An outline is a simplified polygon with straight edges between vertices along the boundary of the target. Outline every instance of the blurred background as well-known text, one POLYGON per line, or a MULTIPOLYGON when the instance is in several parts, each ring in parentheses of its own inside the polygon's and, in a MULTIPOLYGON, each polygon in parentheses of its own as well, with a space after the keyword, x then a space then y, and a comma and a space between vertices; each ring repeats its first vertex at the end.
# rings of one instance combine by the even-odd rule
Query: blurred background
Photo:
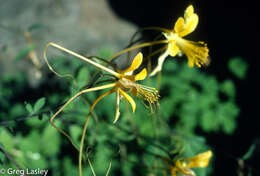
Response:
MULTIPOLYGON (((113 126, 114 108, 103 106, 115 100, 113 95, 98 104, 95 115, 98 120, 92 120, 87 135, 86 143, 92 150, 90 156, 97 175, 105 175, 112 158, 110 175, 170 175, 169 166, 153 153, 163 156, 174 151, 188 157, 210 149, 215 153, 209 168, 196 170, 197 175, 260 175, 257 165, 260 161, 259 156, 258 102, 259 88, 256 83, 259 74, 257 53, 258 49, 256 28, 257 6, 255 1, 202 1, 162 0, 158 1, 118 0, 12 0, 1 0, 0 9, 0 168, 18 167, 13 160, 22 168, 40 168, 49 170, 49 175, 77 175, 77 153, 67 139, 51 126, 48 120, 57 108, 88 83, 96 69, 74 58, 55 49, 49 49, 47 54, 51 64, 59 73, 71 73, 79 83, 75 87, 70 79, 57 77, 48 69, 43 59, 43 49, 48 42, 53 42, 86 56, 97 56, 107 59, 127 46, 133 34, 142 27, 156 26, 171 29, 178 17, 182 16, 187 6, 192 4, 199 17, 199 26, 186 38, 195 41, 205 41, 210 49, 211 65, 204 69, 188 68, 185 57, 178 59, 167 58, 161 77, 160 88, 161 99, 159 112, 151 115, 142 103, 138 104, 136 114, 132 115, 127 104, 121 103, 122 113, 118 123, 113 126)), ((80 140, 82 125, 90 107, 78 99, 66 109, 57 122, 60 127, 69 133, 77 145, 80 140)), ((141 36, 146 42, 154 39, 154 33, 142 32, 141 36)), ((88 103, 93 102, 100 92, 84 96, 88 103)), ((153 78, 144 83, 157 88, 158 78, 153 78)), ((85 163, 84 173, 91 175, 89 164, 85 163)), ((116 63, 126 66, 124 62, 118 59, 116 63)))

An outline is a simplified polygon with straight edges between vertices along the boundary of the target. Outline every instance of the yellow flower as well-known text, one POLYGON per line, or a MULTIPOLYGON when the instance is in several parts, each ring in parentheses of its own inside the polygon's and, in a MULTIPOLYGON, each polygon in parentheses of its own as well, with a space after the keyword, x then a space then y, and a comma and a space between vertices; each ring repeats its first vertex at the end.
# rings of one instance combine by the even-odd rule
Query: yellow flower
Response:
POLYGON ((54 118, 69 104, 75 99, 84 93, 110 88, 112 88, 97 98, 92 105, 90 109, 90 113, 92 112, 96 104, 102 99, 106 96, 115 92, 116 94, 116 110, 115 114, 114 123, 118 120, 120 114, 119 109, 120 98, 122 97, 126 99, 130 104, 133 112, 135 112, 136 106, 135 102, 130 95, 126 94, 129 92, 134 96, 140 97, 148 102, 149 104, 153 104, 158 102, 159 96, 158 91, 154 88, 149 87, 141 85, 136 83, 136 81, 143 80, 147 77, 147 70, 144 68, 142 71, 135 75, 132 74, 136 69, 140 67, 141 63, 142 63, 143 57, 142 53, 138 53, 133 60, 129 68, 122 70, 116 69, 116 71, 112 70, 109 68, 99 64, 68 49, 62 47, 54 43, 50 43, 46 46, 44 54, 44 58, 49 68, 58 76, 63 76, 54 71, 54 70, 50 65, 47 60, 46 53, 48 46, 52 46, 59 49, 64 51, 81 59, 97 67, 98 68, 108 72, 115 76, 118 79, 113 83, 100 86, 82 90, 69 99, 51 118, 51 122, 53 122, 54 118))
POLYGON ((171 174, 172 176, 176 176, 178 172, 185 176, 193 176, 197 175, 190 169, 193 168, 204 168, 208 166, 210 159, 212 156, 212 151, 208 151, 199 154, 193 157, 187 159, 187 161, 182 161, 178 160, 174 162, 174 166, 171 167, 171 174))
POLYGON ((167 56, 169 55, 173 57, 177 55, 177 54, 181 52, 185 54, 187 56, 188 60, 188 65, 193 68, 194 64, 198 67, 200 67, 203 65, 208 65, 209 63, 209 57, 208 53, 209 51, 206 44, 203 42, 195 42, 183 39, 183 37, 193 32, 197 26, 198 22, 198 16, 195 12, 194 14, 194 9, 192 5, 191 5, 185 10, 184 19, 183 17, 179 17, 175 24, 173 29, 171 30, 161 29, 164 31, 163 34, 166 37, 167 41, 167 48, 165 52, 159 57, 157 66, 150 75, 151 76, 155 75, 157 72, 161 71, 163 63, 167 56))
POLYGON ((132 75, 133 71, 140 67, 141 63, 142 63, 143 57, 142 53, 138 53, 133 60, 131 66, 128 68, 124 70, 117 70, 120 75, 118 80, 115 86, 112 90, 110 90, 112 94, 112 92, 116 92, 116 111, 114 123, 117 121, 120 114, 119 112, 119 108, 120 96, 124 97, 131 105, 133 112, 135 112, 136 106, 135 102, 134 101, 126 92, 131 92, 132 95, 135 96, 139 97, 145 100, 151 104, 155 103, 158 101, 159 97, 158 91, 154 88, 149 87, 134 83, 137 81, 145 79, 147 75, 147 71, 145 67, 142 71, 135 75, 132 75))

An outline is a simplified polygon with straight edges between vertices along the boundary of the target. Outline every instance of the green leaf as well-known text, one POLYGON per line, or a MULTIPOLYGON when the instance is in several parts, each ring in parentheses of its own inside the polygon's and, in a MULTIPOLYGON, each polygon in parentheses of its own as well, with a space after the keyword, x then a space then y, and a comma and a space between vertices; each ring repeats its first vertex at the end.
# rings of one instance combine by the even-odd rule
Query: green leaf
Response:
MULTIPOLYGON (((34 128, 38 128, 42 126, 42 125, 46 125, 46 121, 44 120, 39 119, 38 116, 33 116, 35 117, 32 117, 26 120, 25 123, 34 128)), ((43 114, 42 117, 42 119, 48 119, 48 116, 45 114, 43 114)))
MULTIPOLYGON (((45 155, 49 156, 53 156, 57 154, 59 152, 60 148, 61 140, 59 132, 54 128, 50 125, 47 125, 42 133, 41 138, 41 149, 45 155)), ((57 120, 56 124, 58 127, 60 123, 57 123, 58 121, 57 120)))
POLYGON ((34 109, 34 113, 37 113, 45 104, 45 98, 43 98, 45 97, 41 98, 38 100, 37 101, 34 106, 33 111, 34 109))
POLYGON ((188 139, 186 141, 185 150, 185 154, 189 157, 195 156, 196 155, 202 152, 206 152, 204 151, 208 150, 208 146, 207 146, 205 138, 201 136, 190 136, 192 137, 188 137, 188 139))
POLYGON ((4 147, 4 146, 0 141, 0 148, 3 149, 4 147))
POLYGON ((232 98, 236 97, 235 96, 235 92, 236 94, 235 90, 235 86, 232 80, 225 80, 220 86, 220 91, 221 91, 227 95, 228 96, 232 98))
POLYGON ((42 24, 34 24, 28 27, 28 31, 30 32, 37 29, 48 29, 47 26, 46 26, 42 24))
POLYGON ((42 145, 38 142, 39 140, 40 138, 41 140, 41 135, 38 130, 32 130, 28 135, 28 136, 21 138, 21 140, 19 142, 19 149, 25 152, 29 152, 38 153, 41 146, 42 145))
POLYGON ((10 108, 10 115, 8 116, 13 117, 15 117, 20 116, 20 115, 25 113, 26 112, 24 108, 24 105, 21 103, 17 103, 15 104, 11 107, 10 108))
POLYGON ((247 70, 248 68, 248 64, 240 57, 237 57, 233 58, 229 61, 228 66, 230 70, 234 75, 240 79, 245 79, 247 70))
POLYGON ((30 54, 28 53, 36 48, 36 46, 34 45, 30 45, 25 48, 19 51, 20 52, 16 55, 15 60, 16 61, 18 61, 24 57, 28 54, 30 54))
MULTIPOLYGON (((2 162, 3 164, 6 159, 6 157, 2 151, 0 151, 0 166, 2 166, 2 162)), ((0 148, 1 150, 1 146, 0 148)))
POLYGON ((99 57, 106 59, 110 58, 113 54, 113 49, 112 49, 108 47, 103 47, 105 48, 102 48, 99 50, 97 56, 98 54, 98 58, 99 57))
POLYGON ((71 125, 69 128, 70 133, 71 137, 73 140, 74 141, 78 144, 80 143, 79 138, 80 140, 80 136, 82 132, 82 131, 81 127, 80 127, 76 125, 71 125))
POLYGON ((29 103, 28 102, 25 106, 26 110, 30 113, 28 114, 34 114, 33 108, 31 104, 29 103))
POLYGON ((81 88, 82 87, 86 85, 89 79, 89 72, 87 68, 88 67, 82 67, 79 71, 79 72, 76 79, 77 81, 77 86, 81 88))
POLYGON ((242 157, 243 160, 247 160, 248 159, 252 156, 254 151, 256 147, 256 145, 254 144, 252 145, 251 145, 249 149, 242 157))
POLYGON ((232 102, 225 102, 227 103, 222 103, 217 112, 216 111, 217 117, 218 119, 219 117, 219 121, 218 123, 222 125, 223 129, 223 131, 227 134, 232 134, 236 128, 236 117, 238 116, 239 112, 239 108, 232 102))
POLYGON ((63 168, 65 176, 67 176, 78 175, 77 168, 73 163, 71 158, 69 157, 65 157, 63 160, 62 164, 64 169, 63 168))

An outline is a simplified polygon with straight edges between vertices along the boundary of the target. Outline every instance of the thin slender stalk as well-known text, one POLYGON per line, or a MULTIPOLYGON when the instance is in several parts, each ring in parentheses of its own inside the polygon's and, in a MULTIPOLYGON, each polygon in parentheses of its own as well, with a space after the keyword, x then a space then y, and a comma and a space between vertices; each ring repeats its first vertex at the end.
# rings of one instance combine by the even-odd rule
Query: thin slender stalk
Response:
POLYGON ((79 175, 82 176, 82 157, 84 142, 85 137, 88 124, 90 118, 93 110, 94 110, 94 108, 99 101, 106 96, 114 92, 115 90, 116 89, 112 89, 110 90, 98 97, 92 105, 90 109, 89 113, 86 119, 82 133, 82 135, 80 145, 79 158, 78 162, 79 160, 79 175))
POLYGON ((165 29, 167 28, 157 27, 144 27, 146 28, 142 28, 141 31, 148 30, 155 30, 169 33, 171 30, 165 29))
POLYGON ((59 113, 63 111, 66 106, 68 105, 75 99, 84 93, 90 92, 98 90, 106 89, 107 88, 114 87, 115 85, 115 83, 110 83, 112 84, 109 84, 97 87, 86 89, 79 92, 72 97, 60 108, 59 109, 50 119, 50 122, 52 126, 60 132, 67 137, 74 147, 74 148, 78 150, 78 148, 75 143, 74 143, 69 135, 64 131, 60 128, 58 127, 54 124, 54 120, 59 113))
MULTIPOLYGON (((68 53, 80 59, 85 61, 90 64, 91 64, 100 69, 108 72, 117 77, 118 77, 122 76, 118 73, 106 67, 91 60, 70 50, 63 47, 57 44, 51 42, 47 44, 44 50, 44 57, 47 58, 46 55, 47 50, 49 46, 52 46, 68 53)), ((52 71, 54 69, 52 69, 49 67, 52 71)), ((46 58, 45 60, 47 60, 46 58)))
POLYGON ((122 50, 114 55, 109 59, 110 63, 112 61, 117 57, 123 54, 132 50, 145 47, 154 45, 159 44, 167 43, 169 41, 165 40, 160 40, 158 41, 148 42, 132 46, 132 47, 127 48, 123 50, 122 50))
POLYGON ((43 57, 48 67, 53 73, 59 77, 69 77, 73 80, 73 84, 76 85, 76 79, 72 76, 74 75, 68 74, 61 74, 55 71, 51 65, 49 63, 46 54, 47 56, 47 50, 50 45, 52 45, 52 43, 48 43, 45 48, 43 53, 43 57))
POLYGON ((108 176, 112 165, 112 160, 111 158, 109 165, 109 167, 108 168, 105 176, 108 176))
POLYGON ((90 166, 93 176, 96 176, 94 169, 88 156, 87 158, 88 162, 90 166))

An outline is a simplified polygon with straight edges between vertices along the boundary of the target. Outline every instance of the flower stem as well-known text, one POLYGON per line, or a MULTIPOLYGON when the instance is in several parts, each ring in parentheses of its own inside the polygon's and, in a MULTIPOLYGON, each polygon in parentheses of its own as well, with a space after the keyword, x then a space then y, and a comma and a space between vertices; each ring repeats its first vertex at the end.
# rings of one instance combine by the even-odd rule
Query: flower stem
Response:
POLYGON ((158 41, 148 42, 132 46, 132 47, 127 48, 123 50, 122 50, 114 55, 109 59, 110 63, 112 61, 117 57, 123 54, 132 50, 145 47, 154 45, 159 44, 167 43, 169 41, 165 40, 160 40, 158 41))
POLYGON ((80 143, 79 160, 78 159, 79 163, 79 176, 82 176, 82 157, 84 142, 85 137, 88 124, 89 120, 94 109, 94 108, 99 101, 106 96, 114 92, 115 90, 116 89, 112 89, 108 91, 97 98, 94 102, 90 108, 90 111, 89 112, 86 120, 84 126, 82 133, 82 135, 80 143))
POLYGON ((76 57, 89 63, 90 64, 91 64, 98 68, 106 71, 117 77, 118 77, 122 76, 118 73, 106 67, 91 60, 70 50, 63 47, 57 44, 51 42, 47 44, 44 51, 44 55, 46 58, 46 52, 49 46, 52 46, 68 53, 76 57))

